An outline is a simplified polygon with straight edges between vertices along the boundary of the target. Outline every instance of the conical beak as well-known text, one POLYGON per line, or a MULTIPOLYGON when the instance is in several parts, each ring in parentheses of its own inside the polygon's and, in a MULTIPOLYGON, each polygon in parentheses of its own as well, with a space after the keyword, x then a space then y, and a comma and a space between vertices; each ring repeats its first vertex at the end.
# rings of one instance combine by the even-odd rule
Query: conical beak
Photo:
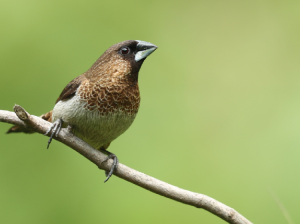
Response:
POLYGON ((138 52, 135 55, 135 61, 137 62, 147 57, 148 56, 158 48, 157 46, 151 43, 143 41, 137 40, 136 41, 138 42, 137 47, 138 52))

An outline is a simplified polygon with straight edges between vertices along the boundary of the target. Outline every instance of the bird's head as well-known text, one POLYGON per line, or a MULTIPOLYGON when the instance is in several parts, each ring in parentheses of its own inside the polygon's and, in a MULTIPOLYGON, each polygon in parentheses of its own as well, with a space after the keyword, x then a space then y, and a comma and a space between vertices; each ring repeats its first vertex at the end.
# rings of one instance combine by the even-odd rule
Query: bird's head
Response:
POLYGON ((94 76, 105 76, 109 75, 109 76, 122 78, 128 76, 137 76, 142 64, 147 57, 158 48, 154 45, 148 42, 137 40, 127 40, 129 41, 124 41, 116 44, 112 46, 103 53, 101 57, 97 60, 91 68, 90 71, 94 76))

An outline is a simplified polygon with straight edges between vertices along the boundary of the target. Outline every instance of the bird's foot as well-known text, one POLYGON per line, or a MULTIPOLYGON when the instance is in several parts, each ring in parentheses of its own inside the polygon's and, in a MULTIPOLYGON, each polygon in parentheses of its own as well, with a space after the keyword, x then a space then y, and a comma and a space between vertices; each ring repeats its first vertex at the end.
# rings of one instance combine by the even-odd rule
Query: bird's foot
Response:
POLYGON ((59 119, 55 121, 44 135, 48 135, 51 131, 52 132, 50 137, 48 141, 47 149, 48 149, 50 144, 52 140, 54 135, 57 137, 60 131, 62 126, 62 121, 63 123, 62 119, 59 119))
POLYGON ((102 163, 106 162, 110 159, 113 159, 113 163, 109 172, 107 171, 105 171, 105 174, 107 178, 105 179, 104 183, 107 182, 112 175, 115 170, 117 169, 119 162, 119 161, 116 155, 107 151, 108 150, 103 150, 106 155, 108 152, 108 156, 106 158, 102 163))

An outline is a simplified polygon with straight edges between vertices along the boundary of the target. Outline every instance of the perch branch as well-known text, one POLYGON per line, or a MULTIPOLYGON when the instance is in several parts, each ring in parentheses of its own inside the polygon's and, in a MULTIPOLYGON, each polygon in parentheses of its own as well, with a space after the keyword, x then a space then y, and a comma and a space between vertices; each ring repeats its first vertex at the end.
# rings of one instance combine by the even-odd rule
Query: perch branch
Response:
MULTIPOLYGON (((172 199, 179 202, 193 206, 197 208, 201 208, 206 210, 226 221, 232 224, 248 224, 252 223, 249 221, 235 210, 220 202, 212 198, 205 195, 185 190, 159 180, 121 164, 119 164, 118 168, 114 173, 114 175, 162 196, 172 199)), ((88 159, 101 169, 109 171, 112 164, 112 160, 110 160, 106 163, 101 163, 106 157, 106 155, 93 148, 85 142, 74 135, 65 128, 59 132, 58 137, 53 137, 57 140, 70 147, 88 159)), ((50 123, 36 116, 28 114, 21 106, 15 105, 14 109, 15 113, 7 111, 0 110, 0 122, 4 122, 28 128, 35 132, 42 134, 46 133, 46 132, 51 125, 50 123)))

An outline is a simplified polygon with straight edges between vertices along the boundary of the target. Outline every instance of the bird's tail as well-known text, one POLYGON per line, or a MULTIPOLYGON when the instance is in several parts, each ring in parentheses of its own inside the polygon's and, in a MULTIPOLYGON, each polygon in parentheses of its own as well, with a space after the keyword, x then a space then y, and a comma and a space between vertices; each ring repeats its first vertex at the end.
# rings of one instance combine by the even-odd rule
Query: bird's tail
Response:
MULTIPOLYGON (((12 133, 17 133, 21 132, 29 134, 34 133, 34 132, 30 130, 23 127, 18 126, 14 126, 12 127, 6 132, 7 134, 12 133)), ((43 119, 49 122, 52 122, 52 111, 49 112, 44 114, 40 116, 43 119)))

